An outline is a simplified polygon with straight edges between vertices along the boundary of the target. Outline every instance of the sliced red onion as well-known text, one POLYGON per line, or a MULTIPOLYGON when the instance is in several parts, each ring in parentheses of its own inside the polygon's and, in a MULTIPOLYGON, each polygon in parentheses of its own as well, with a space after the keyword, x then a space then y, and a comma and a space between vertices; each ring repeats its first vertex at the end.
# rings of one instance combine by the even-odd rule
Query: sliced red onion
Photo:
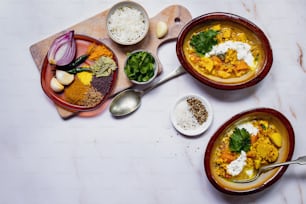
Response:
POLYGON ((60 66, 64 66, 72 62, 75 57, 76 53, 76 43, 74 37, 74 31, 69 31, 56 38, 51 45, 47 55, 49 63, 52 64, 60 66))

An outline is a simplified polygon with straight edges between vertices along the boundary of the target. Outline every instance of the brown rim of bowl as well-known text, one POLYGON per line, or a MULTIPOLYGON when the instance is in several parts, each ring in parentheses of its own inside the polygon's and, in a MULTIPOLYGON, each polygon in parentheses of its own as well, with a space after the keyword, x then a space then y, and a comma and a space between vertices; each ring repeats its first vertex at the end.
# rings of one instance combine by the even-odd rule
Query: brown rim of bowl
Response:
MULTIPOLYGON (((88 107, 76 105, 69 103, 63 99, 57 96, 57 93, 53 93, 50 87, 49 88, 49 83, 46 79, 45 75, 46 75, 48 63, 49 63, 47 57, 45 57, 42 65, 41 76, 41 86, 45 94, 57 105, 69 111, 83 111, 81 112, 88 111, 92 111, 98 108, 107 101, 110 94, 114 88, 118 73, 118 68, 117 69, 113 74, 112 81, 113 81, 111 86, 108 92, 103 98, 96 106, 92 107, 88 107)), ((74 37, 77 40, 81 40, 90 42, 94 43, 98 45, 103 45, 113 53, 113 59, 118 67, 118 61, 117 57, 113 51, 113 50, 102 42, 94 38, 85 35, 75 34, 74 37)))
POLYGON ((295 136, 293 128, 290 122, 283 114, 276 110, 269 108, 256 108, 239 113, 228 120, 221 126, 218 129, 213 135, 209 141, 205 152, 204 159, 204 169, 207 177, 210 182, 215 188, 221 192, 228 194, 235 195, 244 195, 259 192, 267 188, 273 184, 280 179, 285 172, 289 166, 282 166, 278 172, 269 180, 262 185, 257 188, 249 190, 241 191, 232 191, 228 189, 222 188, 213 178, 210 168, 210 156, 212 152, 213 143, 214 144, 221 134, 229 125, 246 115, 251 114, 256 112, 263 113, 267 113, 274 116, 280 120, 285 127, 288 132, 290 142, 288 150, 288 154, 286 160, 287 161, 291 160, 294 152, 295 142, 295 136))
POLYGON ((263 80, 270 70, 273 62, 273 55, 269 40, 261 29, 253 23, 245 18, 234 14, 222 12, 215 12, 202 15, 193 19, 186 24, 181 31, 178 36, 176 46, 176 53, 179 60, 182 65, 186 70, 188 72, 194 77, 201 82, 207 85, 218 89, 225 90, 233 90, 246 88, 254 85, 258 83, 263 80), (195 27, 208 21, 213 21, 216 20, 225 20, 234 22, 243 26, 255 33, 262 43, 264 51, 265 51, 266 55, 263 65, 263 67, 259 73, 255 77, 250 80, 236 84, 224 84, 216 82, 205 77, 196 72, 187 61, 184 54, 182 47, 183 47, 184 40, 187 35, 191 29, 195 27))

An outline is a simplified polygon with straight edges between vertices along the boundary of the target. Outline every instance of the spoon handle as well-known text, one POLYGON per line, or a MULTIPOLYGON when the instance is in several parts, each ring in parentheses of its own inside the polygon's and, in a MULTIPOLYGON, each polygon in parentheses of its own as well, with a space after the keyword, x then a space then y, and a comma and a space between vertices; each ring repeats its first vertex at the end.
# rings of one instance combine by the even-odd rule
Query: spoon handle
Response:
POLYGON ((253 178, 244 180, 232 180, 233 182, 238 183, 248 183, 253 181, 257 179, 260 175, 266 171, 267 171, 280 166, 283 166, 291 164, 296 164, 305 165, 306 163, 306 156, 302 156, 300 157, 299 157, 295 160, 280 163, 276 163, 274 164, 268 165, 261 167, 257 173, 253 178))
POLYGON ((154 88, 155 88, 160 85, 170 80, 171 79, 181 75, 187 72, 185 70, 181 65, 179 67, 170 73, 164 78, 155 83, 150 86, 149 86, 142 90, 142 94, 144 94, 148 92, 154 88))
POLYGON ((306 163, 306 156, 301 156, 303 157, 300 157, 295 160, 285 162, 281 163, 277 163, 269 165, 262 167, 262 170, 263 172, 267 170, 281 166, 283 166, 291 164, 296 164, 305 165, 306 163))

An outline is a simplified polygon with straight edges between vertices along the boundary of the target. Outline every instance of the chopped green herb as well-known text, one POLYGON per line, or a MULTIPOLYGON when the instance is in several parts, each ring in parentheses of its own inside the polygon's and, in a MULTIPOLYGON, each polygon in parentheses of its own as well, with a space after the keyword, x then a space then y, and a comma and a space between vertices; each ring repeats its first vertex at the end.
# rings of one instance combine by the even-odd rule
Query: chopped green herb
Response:
POLYGON ((124 70, 127 75, 128 78, 139 82, 145 82, 149 80, 153 77, 155 69, 155 60, 153 56, 149 53, 144 51, 142 51, 131 54, 128 59, 124 70))
POLYGON ((264 131, 265 130, 268 128, 263 124, 260 125, 264 131))
POLYGON ((240 129, 236 127, 232 134, 230 138, 230 141, 229 146, 231 151, 236 152, 241 152, 242 150, 246 152, 247 152, 250 150, 251 142, 250 135, 248 131, 244 128, 240 129))
POLYGON ((209 30, 203 32, 199 32, 198 34, 193 35, 190 41, 190 45, 195 48, 195 50, 199 53, 204 55, 213 49, 211 48, 218 43, 216 39, 218 32, 214 30, 209 30))

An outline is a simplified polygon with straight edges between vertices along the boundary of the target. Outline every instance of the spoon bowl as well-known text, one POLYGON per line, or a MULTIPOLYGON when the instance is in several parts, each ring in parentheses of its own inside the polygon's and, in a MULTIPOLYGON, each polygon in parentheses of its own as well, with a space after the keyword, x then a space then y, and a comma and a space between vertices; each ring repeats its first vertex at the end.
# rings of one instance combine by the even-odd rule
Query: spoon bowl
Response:
POLYGON ((140 91, 132 89, 127 89, 118 94, 113 100, 110 106, 110 112, 111 112, 113 116, 119 117, 122 116, 127 115, 135 111, 140 107, 141 103, 141 97, 143 93, 140 91))

